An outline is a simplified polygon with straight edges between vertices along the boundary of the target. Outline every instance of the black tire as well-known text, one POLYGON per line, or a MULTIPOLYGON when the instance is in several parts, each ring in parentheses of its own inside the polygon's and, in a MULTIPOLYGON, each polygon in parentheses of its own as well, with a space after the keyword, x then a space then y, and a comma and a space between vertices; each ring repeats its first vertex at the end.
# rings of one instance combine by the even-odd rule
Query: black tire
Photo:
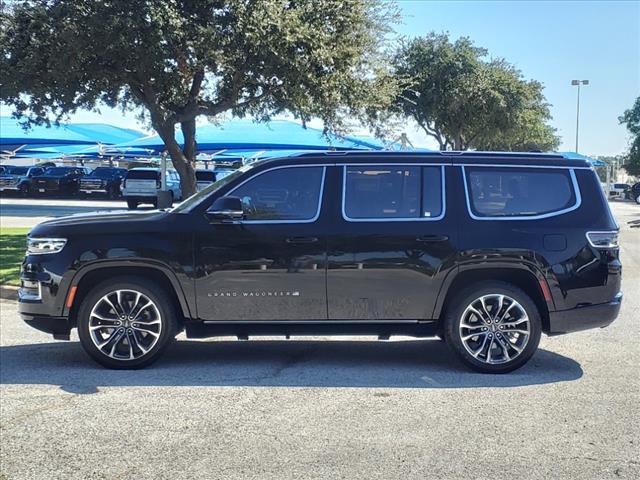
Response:
POLYGON ((128 209, 137 209, 138 205, 138 203, 136 200, 128 199, 127 198, 127 203, 128 209))
POLYGON ((29 195, 30 191, 30 189, 29 184, 25 183, 24 183, 19 186, 19 195, 23 197, 27 197, 29 195))
MULTIPOLYGON (((102 282, 92 289, 83 300, 78 312, 77 321, 79 338, 84 349, 96 362, 105 367, 113 369, 137 369, 145 367, 156 361, 165 349, 174 341, 178 331, 176 309, 165 289, 152 281, 141 277, 118 277, 102 282), (140 356, 133 359, 113 358, 105 351, 99 349, 92 338, 89 327, 91 321, 96 322, 96 318, 91 316, 92 310, 107 295, 118 290, 140 293, 152 302, 159 313, 159 327, 153 326, 160 334, 156 337, 147 337, 153 345, 145 352, 139 348, 135 351, 140 356)), ((106 349, 116 343, 119 350, 130 348, 126 336, 131 333, 139 336, 135 338, 141 339, 141 330, 132 329, 136 324, 134 319, 131 324, 122 327, 114 326, 114 330, 122 330, 123 341, 115 341, 108 345, 106 349)), ((135 342, 130 342, 136 345, 143 345, 135 342)), ((138 322, 144 323, 143 319, 138 322)), ((138 315, 144 310, 141 309, 138 315)))
POLYGON ((109 199, 116 199, 120 196, 119 191, 119 189, 117 185, 112 185, 109 189, 107 195, 109 199))
MULTIPOLYGON (((463 290, 452 299, 447 308, 444 320, 444 334, 446 342, 452 350, 462 361, 466 365, 472 369, 484 373, 506 373, 520 368, 533 356, 539 345, 542 329, 541 317, 537 307, 533 300, 521 289, 505 282, 497 281, 490 281, 473 285, 463 290), (482 343, 481 351, 486 344, 480 342, 486 335, 486 340, 490 340, 485 358, 475 357, 467 349, 463 340, 460 326, 463 315, 471 305, 481 297, 486 296, 490 299, 495 295, 498 299, 501 295, 516 301, 524 310, 528 319, 528 325, 529 333, 528 338, 517 333, 508 333, 511 339, 517 338, 516 343, 504 347, 499 343, 505 340, 504 334, 506 330, 496 330, 494 334, 492 329, 507 328, 517 328, 506 323, 501 324, 488 318, 489 324, 474 320, 473 325, 481 325, 472 329, 465 329, 467 334, 479 333, 468 341, 482 343), (486 360, 491 361, 489 350, 497 350, 501 356, 500 363, 490 363, 486 360), (525 339, 526 343, 520 345, 516 344, 525 339), (520 352, 516 353, 515 347, 522 348, 520 352), (514 355, 512 359, 506 360, 512 354, 514 355), (494 345, 499 348, 493 349, 494 345)), ((491 308, 490 315, 496 310, 496 318, 511 304, 507 299, 502 310, 498 310, 498 300, 491 308)))

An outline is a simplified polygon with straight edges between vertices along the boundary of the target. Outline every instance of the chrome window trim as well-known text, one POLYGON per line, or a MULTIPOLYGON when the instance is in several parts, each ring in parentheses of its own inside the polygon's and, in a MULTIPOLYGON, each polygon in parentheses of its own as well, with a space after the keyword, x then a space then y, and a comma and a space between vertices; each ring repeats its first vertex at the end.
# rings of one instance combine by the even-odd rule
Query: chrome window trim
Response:
POLYGON ((306 164, 304 165, 283 165, 270 168, 259 172, 246 179, 226 193, 224 197, 232 196, 232 193, 248 182, 266 173, 276 170, 288 168, 316 168, 321 167, 322 169, 321 185, 316 213, 311 219, 285 220, 239 220, 232 222, 236 224, 299 224, 312 223, 316 222, 320 215, 324 191, 327 166, 333 166, 333 164, 306 164))
MULTIPOLYGON (((465 165, 460 165, 462 173, 466 201, 467 211, 472 219, 482 221, 511 221, 536 220, 559 216, 578 209, 581 205, 582 201, 581 194, 574 170, 574 167, 554 167, 568 170, 573 186, 576 201, 573 206, 559 210, 542 214, 526 216, 521 215, 517 216, 500 217, 482 216, 475 215, 471 207, 470 195, 466 173, 465 165)), ((466 166, 483 168, 486 167, 491 168, 504 167, 501 165, 466 165, 466 166)), ((521 166, 510 165, 507 167, 531 168, 527 166, 521 166)), ((532 168, 550 168, 548 167, 538 166, 532 168)))
POLYGON ((528 168, 551 169, 558 169, 581 170, 593 170, 593 167, 577 167, 557 165, 548 165, 534 164, 530 165, 524 164, 492 164, 470 163, 453 163, 452 166, 469 167, 490 167, 497 168, 495 167, 514 168, 528 168))
MULTIPOLYGON (((352 163, 342 165, 343 169, 342 190, 341 212, 344 220, 348 222, 358 223, 367 222, 387 222, 438 221, 443 219, 446 213, 445 171, 445 166, 450 164, 438 163, 381 163, 375 162, 373 163, 352 163), (441 170, 441 192, 442 212, 436 217, 400 217, 380 218, 376 217, 368 218, 353 218, 348 216, 346 212, 346 186, 347 168, 353 166, 369 166, 386 167, 409 166, 417 167, 434 166, 439 166, 441 170)), ((423 206, 420 206, 421 213, 423 206)))

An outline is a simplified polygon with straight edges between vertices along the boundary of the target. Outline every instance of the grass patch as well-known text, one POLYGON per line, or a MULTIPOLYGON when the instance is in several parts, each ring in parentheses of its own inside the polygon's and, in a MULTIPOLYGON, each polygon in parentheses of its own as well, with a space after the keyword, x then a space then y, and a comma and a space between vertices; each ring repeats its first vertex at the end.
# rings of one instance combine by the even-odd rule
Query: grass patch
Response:
POLYGON ((26 236, 30 229, 28 228, 0 228, 0 285, 19 285, 19 280, 20 266, 24 257, 26 249, 26 236))

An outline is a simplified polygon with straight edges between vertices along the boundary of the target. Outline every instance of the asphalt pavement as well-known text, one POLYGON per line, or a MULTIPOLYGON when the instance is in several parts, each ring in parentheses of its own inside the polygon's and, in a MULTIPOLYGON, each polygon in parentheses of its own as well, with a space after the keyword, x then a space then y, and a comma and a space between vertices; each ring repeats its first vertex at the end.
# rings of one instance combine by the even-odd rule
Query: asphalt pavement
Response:
POLYGON ((402 479, 447 478, 502 479, 525 478, 635 479, 640 477, 640 388, 638 327, 640 316, 640 229, 629 229, 626 221, 640 219, 640 206, 629 203, 612 204, 622 230, 623 288, 626 294, 619 319, 607 328, 541 340, 540 350, 525 367, 508 375, 484 375, 467 371, 439 341, 401 338, 386 342, 357 338, 270 338, 246 342, 225 340, 188 341, 182 337, 153 367, 138 371, 110 371, 94 365, 82 351, 75 335, 71 342, 57 342, 21 323, 14 302, 0 302, 0 479, 169 479, 182 478, 259 479, 327 478, 402 479))

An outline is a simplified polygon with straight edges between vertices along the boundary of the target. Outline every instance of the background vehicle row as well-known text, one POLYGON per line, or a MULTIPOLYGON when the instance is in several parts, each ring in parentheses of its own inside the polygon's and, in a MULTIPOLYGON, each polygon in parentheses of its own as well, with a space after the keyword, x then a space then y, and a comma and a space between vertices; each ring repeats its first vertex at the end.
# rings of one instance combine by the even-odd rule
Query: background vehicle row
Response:
MULTIPOLYGON (((116 199, 124 197, 130 208, 135 208, 140 204, 156 205, 158 192, 161 186, 159 168, 142 168, 98 167, 93 170, 80 166, 61 166, 43 167, 11 166, 5 165, 0 172, 0 193, 17 195, 25 197, 60 196, 91 198, 103 198, 116 199)), ((222 167, 214 170, 197 169, 196 174, 198 189, 200 190, 235 171, 234 169, 222 167)), ((179 177, 174 170, 167 170, 167 189, 171 192, 172 200, 181 200, 179 177)))

